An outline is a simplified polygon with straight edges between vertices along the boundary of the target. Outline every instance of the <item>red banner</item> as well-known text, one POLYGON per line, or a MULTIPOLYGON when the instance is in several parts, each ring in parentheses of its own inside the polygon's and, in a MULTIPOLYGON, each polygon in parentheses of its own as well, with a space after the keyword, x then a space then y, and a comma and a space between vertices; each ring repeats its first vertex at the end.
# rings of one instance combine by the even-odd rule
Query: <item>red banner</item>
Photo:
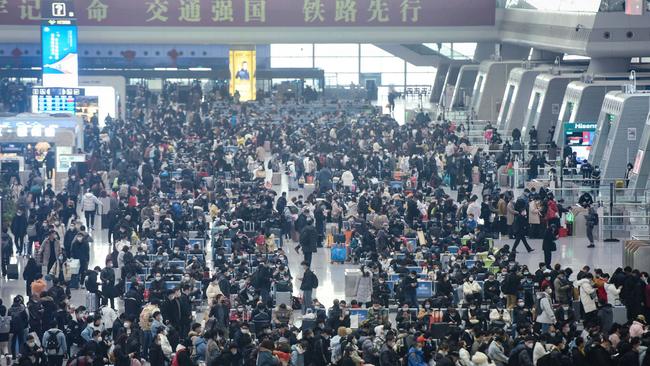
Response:
MULTIPOLYGON (((495 23, 495 0, 131 0, 74 0, 74 7, 79 25, 96 26, 185 26, 220 27, 361 27, 386 26, 427 27, 452 26, 489 26, 495 23)), ((0 25, 34 25, 40 23, 42 0, 0 0, 0 25)))

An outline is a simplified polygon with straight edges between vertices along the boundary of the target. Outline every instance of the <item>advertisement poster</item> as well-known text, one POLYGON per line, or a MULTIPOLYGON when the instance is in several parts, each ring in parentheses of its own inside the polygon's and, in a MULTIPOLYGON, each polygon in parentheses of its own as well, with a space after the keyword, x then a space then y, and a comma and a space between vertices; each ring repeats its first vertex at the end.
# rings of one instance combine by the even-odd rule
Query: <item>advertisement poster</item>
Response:
POLYGON ((77 26, 72 24, 64 25, 46 23, 41 26, 42 54, 43 87, 74 87, 78 86, 78 61, 77 38, 77 26))
POLYGON ((229 62, 231 75, 230 88, 231 95, 235 95, 237 91, 239 95, 239 101, 246 101, 255 100, 256 96, 256 82, 255 78, 256 66, 256 50, 231 50, 229 54, 229 62))

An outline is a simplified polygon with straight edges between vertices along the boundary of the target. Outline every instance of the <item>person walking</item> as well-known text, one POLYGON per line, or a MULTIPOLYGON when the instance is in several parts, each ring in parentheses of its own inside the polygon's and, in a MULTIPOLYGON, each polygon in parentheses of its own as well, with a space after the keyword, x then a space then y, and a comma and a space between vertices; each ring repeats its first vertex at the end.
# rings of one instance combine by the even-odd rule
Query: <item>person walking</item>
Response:
POLYGON ((557 236, 556 237, 557 231, 557 227, 554 225, 549 225, 544 234, 543 240, 542 249, 544 253, 544 262, 547 268, 551 268, 550 263, 551 265, 552 252, 557 250, 556 242, 557 236))
POLYGON ((24 249, 25 243, 25 237, 27 233, 27 218, 22 209, 18 209, 11 223, 11 231, 13 235, 17 251, 17 255, 21 255, 25 253, 24 249))
POLYGON ((102 205, 101 201, 92 193, 89 188, 82 198, 82 202, 81 206, 86 218, 86 225, 90 230, 94 230, 95 217, 97 208, 102 205))
POLYGON ((301 283, 300 290, 303 291, 303 296, 302 311, 304 315, 307 309, 312 306, 312 296, 313 290, 318 287, 318 279, 314 272, 310 268, 309 264, 305 260, 301 264, 303 268, 304 272, 303 277, 299 280, 303 281, 301 283))
POLYGON ((533 251, 533 250, 529 245, 526 239, 528 221, 526 215, 525 209, 516 212, 513 225, 513 232, 515 237, 515 241, 512 249, 512 253, 516 253, 516 250, 520 242, 524 242, 523 243, 529 253, 533 251))
POLYGON ((58 235, 55 230, 50 230, 48 234, 47 239, 41 245, 39 253, 39 257, 41 261, 41 265, 47 265, 47 273, 49 273, 52 267, 56 262, 58 257, 62 252, 62 246, 60 241, 57 237, 58 235))

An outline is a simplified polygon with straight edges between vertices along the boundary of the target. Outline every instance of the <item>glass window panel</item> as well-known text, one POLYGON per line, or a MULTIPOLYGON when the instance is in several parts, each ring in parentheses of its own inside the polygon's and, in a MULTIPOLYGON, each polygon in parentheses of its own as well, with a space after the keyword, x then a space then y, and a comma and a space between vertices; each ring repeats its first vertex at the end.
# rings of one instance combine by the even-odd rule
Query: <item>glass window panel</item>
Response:
POLYGON ((395 57, 361 57, 361 68, 362 72, 403 72, 404 68, 404 62, 402 59, 395 57))
POLYGON ((313 53, 313 44, 271 44, 270 49, 271 57, 312 57, 313 53))
POLYGON ((403 72, 399 73, 395 72, 389 73, 391 72, 384 72, 386 73, 382 73, 382 85, 387 86, 394 85, 398 86, 399 85, 403 85, 404 83, 404 74, 403 72))
POLYGON ((348 73, 340 72, 342 73, 330 72, 325 72, 325 79, 326 85, 331 86, 338 86, 336 85, 343 86, 353 84, 358 84, 359 80, 359 73, 348 73))
POLYGON ((368 56, 389 57, 394 57, 392 54, 372 44, 361 44, 361 56, 364 57, 368 56))
POLYGON ((435 81, 435 77, 436 73, 434 72, 432 73, 407 73, 407 85, 433 85, 435 81))
POLYGON ((416 66, 412 64, 408 63, 407 64, 407 72, 412 73, 434 73, 435 75, 436 69, 436 68, 432 66, 416 66))
POLYGON ((459 53, 471 59, 475 56, 474 55, 477 45, 477 43, 453 43, 453 49, 455 53, 459 53))
POLYGON ((358 57, 315 57, 315 67, 323 69, 326 72, 336 72, 359 73, 358 57))
POLYGON ((313 68, 313 59, 310 57, 271 57, 271 68, 313 68))
POLYGON ((316 44, 314 51, 316 56, 358 56, 359 50, 358 44, 316 44))

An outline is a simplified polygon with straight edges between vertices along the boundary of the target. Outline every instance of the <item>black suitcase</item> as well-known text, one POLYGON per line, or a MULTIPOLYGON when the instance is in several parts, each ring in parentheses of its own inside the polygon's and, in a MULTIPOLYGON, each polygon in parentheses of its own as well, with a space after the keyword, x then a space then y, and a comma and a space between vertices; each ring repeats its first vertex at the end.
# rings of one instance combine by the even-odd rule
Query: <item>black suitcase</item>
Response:
POLYGON ((8 264, 7 267, 7 275, 8 279, 12 279, 15 280, 19 279, 19 275, 18 266, 17 264, 8 264))

